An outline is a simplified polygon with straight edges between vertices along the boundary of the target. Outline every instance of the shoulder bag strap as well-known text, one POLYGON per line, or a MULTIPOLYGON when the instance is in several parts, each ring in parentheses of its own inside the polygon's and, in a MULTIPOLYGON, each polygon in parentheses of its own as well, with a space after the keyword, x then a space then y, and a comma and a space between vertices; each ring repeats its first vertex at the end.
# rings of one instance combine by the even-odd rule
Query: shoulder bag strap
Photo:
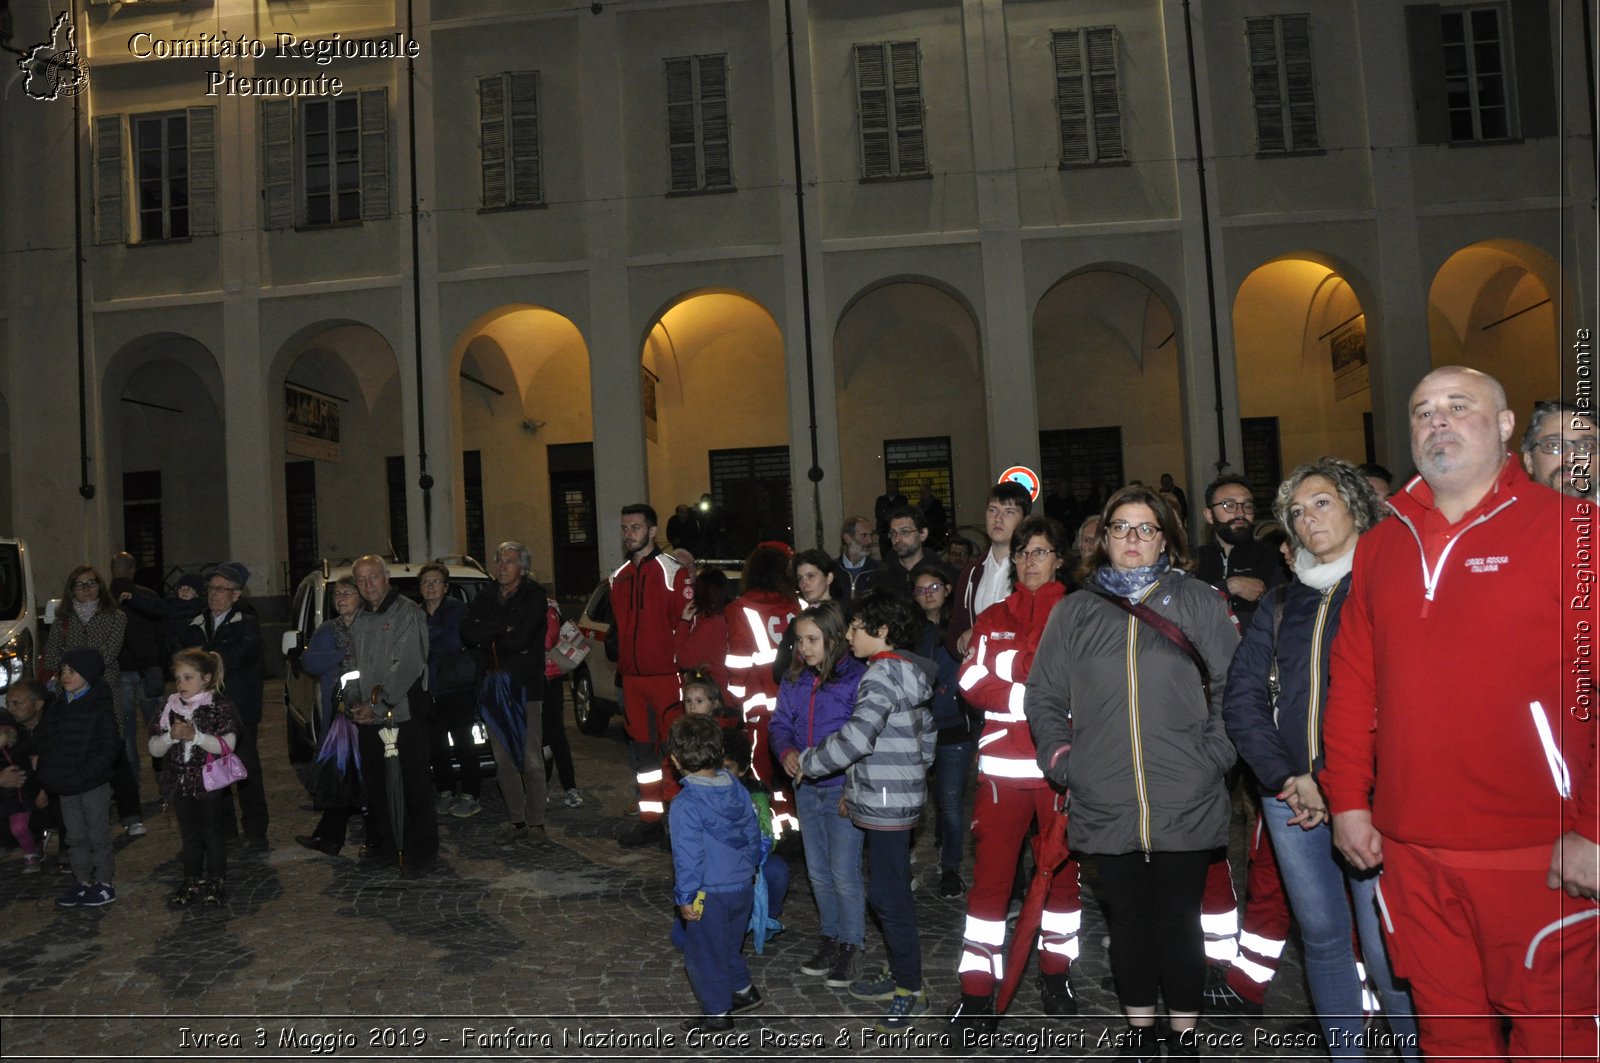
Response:
POLYGON ((1133 603, 1122 597, 1110 594, 1097 587, 1090 587, 1092 591, 1104 600, 1130 614, 1155 630, 1186 654, 1199 671, 1202 685, 1209 699, 1210 693, 1210 678, 1209 671, 1202 656, 1180 627, 1142 603, 1133 603))

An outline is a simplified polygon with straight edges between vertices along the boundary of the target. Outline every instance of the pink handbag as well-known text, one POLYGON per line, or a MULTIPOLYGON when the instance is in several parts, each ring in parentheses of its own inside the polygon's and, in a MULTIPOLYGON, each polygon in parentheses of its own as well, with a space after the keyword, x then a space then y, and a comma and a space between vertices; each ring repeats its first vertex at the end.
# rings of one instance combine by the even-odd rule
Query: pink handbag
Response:
POLYGON ((208 753, 202 771, 204 788, 208 791, 222 790, 236 782, 244 780, 248 774, 240 758, 230 750, 226 742, 219 737, 223 753, 219 756, 208 753))

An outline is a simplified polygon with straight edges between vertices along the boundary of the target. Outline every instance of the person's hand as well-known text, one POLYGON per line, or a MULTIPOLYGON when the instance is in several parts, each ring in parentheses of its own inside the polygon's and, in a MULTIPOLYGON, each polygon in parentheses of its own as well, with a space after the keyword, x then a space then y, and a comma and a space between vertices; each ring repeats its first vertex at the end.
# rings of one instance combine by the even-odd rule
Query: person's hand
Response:
POLYGON ((969 628, 959 636, 956 643, 957 653, 958 656, 964 656, 971 639, 973 629, 969 628))
POLYGON ((799 752, 791 749, 785 752, 781 759, 781 765, 788 776, 793 779, 798 779, 802 777, 799 752))
POLYGON ((132 597, 132 592, 125 591, 118 594, 118 600, 121 602, 129 601, 132 597))
POLYGON ((1288 805, 1294 814, 1288 821, 1289 825, 1297 825, 1308 832, 1327 820, 1328 814, 1325 801, 1312 775, 1308 773, 1290 777, 1277 797, 1288 805))
POLYGON ((1552 889, 1563 889, 1571 897, 1595 899, 1600 895, 1600 846, 1574 831, 1568 831, 1557 840, 1553 848, 1550 867, 1547 876, 1547 886, 1552 889))
POLYGON ((1382 837, 1372 824, 1370 810, 1354 809, 1335 814, 1332 818, 1334 845, 1356 870, 1368 870, 1379 867, 1383 863, 1382 837))
POLYGON ((1247 576, 1230 576, 1225 579, 1229 594, 1250 602, 1258 601, 1266 591, 1266 584, 1260 579, 1247 576))
POLYGON ((701 913, 695 910, 693 904, 681 904, 677 906, 680 916, 686 921, 698 921, 701 917, 701 913))
POLYGON ((377 714, 369 704, 363 702, 356 705, 350 709, 349 714, 352 720, 358 724, 371 724, 376 722, 377 714))
POLYGON ((0 788, 12 789, 20 787, 26 781, 26 775, 20 767, 14 766, 9 766, 0 771, 0 788))
POLYGON ((42 810, 47 808, 49 803, 48 795, 41 790, 36 796, 34 802, 36 809, 42 810))
POLYGON ((838 813, 841 818, 848 818, 847 803, 845 798, 841 795, 838 804, 838 813))
POLYGON ((169 731, 171 739, 179 741, 192 741, 196 734, 196 729, 192 722, 188 722, 181 719, 175 719, 170 726, 169 731))
POLYGON ((697 615, 697 611, 694 603, 691 599, 685 606, 681 614, 682 618, 685 622, 693 621, 697 615))

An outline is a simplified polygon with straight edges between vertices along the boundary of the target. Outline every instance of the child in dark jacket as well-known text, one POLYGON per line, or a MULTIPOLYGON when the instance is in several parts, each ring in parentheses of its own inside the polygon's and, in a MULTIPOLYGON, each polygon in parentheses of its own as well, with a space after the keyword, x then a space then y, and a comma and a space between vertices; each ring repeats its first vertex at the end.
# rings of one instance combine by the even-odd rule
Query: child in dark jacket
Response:
POLYGON ((59 799, 68 846, 68 856, 78 884, 56 900, 58 907, 100 906, 115 902, 113 853, 110 821, 111 777, 121 743, 112 693, 101 680, 105 667, 99 650, 82 646, 62 654, 57 695, 35 731, 38 750, 37 774, 44 789, 59 799))
POLYGON ((689 715, 672 726, 668 749, 683 778, 683 789, 670 808, 677 912, 672 935, 673 943, 684 951, 688 974, 704 1015, 683 1021, 685 1032, 713 1032, 733 1029, 732 1014, 757 1008, 761 1001, 741 952, 753 905, 753 882, 760 856, 761 836, 748 792, 724 766, 723 731, 712 718, 689 715))

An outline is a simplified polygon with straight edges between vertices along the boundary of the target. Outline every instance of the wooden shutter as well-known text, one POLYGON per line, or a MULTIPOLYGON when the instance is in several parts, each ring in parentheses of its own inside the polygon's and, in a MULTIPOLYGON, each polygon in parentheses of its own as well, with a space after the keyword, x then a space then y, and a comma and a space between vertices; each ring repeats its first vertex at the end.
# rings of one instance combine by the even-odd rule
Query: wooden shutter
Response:
POLYGON ((126 242, 126 225, 124 214, 124 186, 125 176, 123 115, 97 116, 94 120, 94 236, 96 244, 114 244, 126 242))
POLYGON ((513 72, 506 76, 509 86, 509 151, 511 167, 510 202, 518 206, 536 205, 543 202, 538 107, 538 72, 513 72))
POLYGON ((894 89, 895 157, 894 172, 900 175, 927 173, 927 164, 923 106, 920 88, 920 50, 917 42, 893 42, 889 46, 894 89))
POLYGON ((215 138, 217 109, 213 106, 187 108, 188 152, 189 229, 192 236, 216 235, 217 230, 215 138))
POLYGON ((1116 161, 1125 158, 1120 115, 1120 100, 1116 56, 1116 33, 1112 27, 1086 29, 1089 76, 1089 94, 1093 112, 1093 153, 1095 162, 1116 161))
POLYGON ((699 175, 694 98, 694 74, 692 58, 684 57, 666 60, 665 66, 667 95, 670 190, 675 191, 690 191, 699 188, 699 175))
POLYGON ((1439 6, 1435 4, 1409 5, 1404 10, 1410 66, 1416 136, 1419 144, 1449 143, 1450 139, 1450 124, 1445 92, 1445 83, 1439 6))
POLYGON ((1515 89, 1520 133, 1525 138, 1555 136, 1558 132, 1557 96, 1553 75, 1554 61, 1551 54, 1550 22, 1547 0, 1511 0, 1511 30, 1514 60, 1515 89))
POLYGON ((507 206, 507 167, 505 105, 505 75, 496 74, 479 78, 480 129, 481 201, 483 207, 489 208, 507 206))
POLYGON ((728 105, 726 55, 707 55, 698 58, 698 98, 700 117, 700 137, 704 168, 703 188, 732 188, 730 129, 728 105))
POLYGON ((1278 41, 1276 21, 1273 17, 1246 18, 1247 48, 1256 127, 1258 152, 1283 152, 1287 146, 1280 78, 1278 41))
POLYGON ((389 170, 387 88, 360 91, 359 99, 361 216, 363 220, 379 220, 389 218, 391 211, 389 170))
POLYGON ((1314 72, 1309 33, 1309 17, 1305 15, 1285 15, 1280 17, 1289 131, 1289 148, 1295 151, 1315 150, 1320 146, 1314 90, 1314 72))
POLYGON ((888 67, 885 46, 879 44, 863 44, 854 47, 858 108, 858 131, 860 139, 862 174, 864 178, 887 176, 893 173, 890 144, 888 67))
POLYGON ((270 230, 291 227, 295 221, 294 183, 293 103, 286 100, 268 100, 260 104, 263 175, 264 227, 270 230))
POLYGON ((1083 73, 1081 34, 1079 30, 1055 31, 1052 36, 1052 48, 1056 78, 1056 98, 1061 141, 1061 163, 1066 164, 1083 164, 1091 161, 1083 73))

